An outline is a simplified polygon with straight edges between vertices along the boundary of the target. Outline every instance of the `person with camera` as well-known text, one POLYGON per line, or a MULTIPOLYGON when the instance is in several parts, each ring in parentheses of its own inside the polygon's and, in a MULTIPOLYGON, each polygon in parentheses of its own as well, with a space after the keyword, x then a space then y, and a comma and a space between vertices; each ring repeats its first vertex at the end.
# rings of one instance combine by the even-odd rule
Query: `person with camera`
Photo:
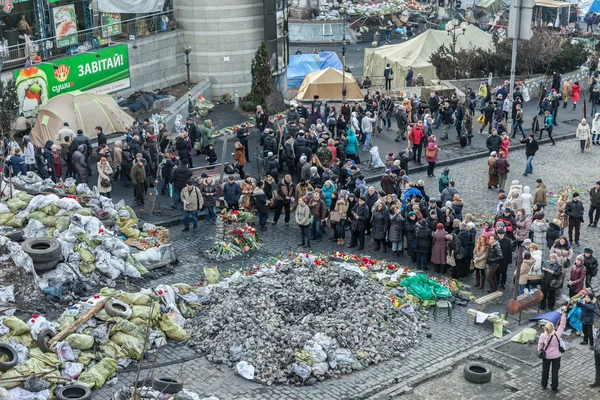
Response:
POLYGON ((552 322, 547 322, 544 327, 544 331, 540 336, 537 349, 539 358, 542 358, 542 379, 541 384, 543 389, 546 389, 548 384, 550 368, 552 369, 551 388, 554 392, 558 392, 558 375, 560 367, 561 355, 565 350, 563 346, 561 338, 566 326, 566 320, 567 310, 565 305, 561 309, 561 317, 558 328, 558 330, 552 322))

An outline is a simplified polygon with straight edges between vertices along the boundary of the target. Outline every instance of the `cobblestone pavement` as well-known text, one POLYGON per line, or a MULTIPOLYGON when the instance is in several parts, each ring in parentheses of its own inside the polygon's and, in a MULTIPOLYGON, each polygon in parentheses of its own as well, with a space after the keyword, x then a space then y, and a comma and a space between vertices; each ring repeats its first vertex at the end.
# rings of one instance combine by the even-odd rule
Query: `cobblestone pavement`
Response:
MULTIPOLYGON (((345 399, 390 398, 385 393, 400 394, 404 385, 417 377, 425 378, 471 355, 490 354, 502 361, 503 350, 490 350, 494 346, 503 343, 493 339, 491 324, 475 325, 465 310, 475 305, 455 308, 452 323, 442 316, 428 325, 431 338, 423 338, 415 348, 408 351, 405 360, 391 360, 339 379, 326 381, 310 387, 264 386, 245 381, 223 365, 213 365, 192 350, 171 344, 159 359, 159 365, 164 365, 154 374, 176 376, 185 381, 186 387, 202 394, 214 394, 221 399, 345 399), (190 357, 199 357, 189 361, 190 357)), ((568 185, 588 189, 600 178, 597 174, 598 146, 581 155, 578 140, 559 141, 557 147, 542 145, 534 162, 534 174, 525 177, 521 176, 525 166, 525 157, 523 149, 510 152, 511 172, 508 180, 517 179, 534 190, 536 178, 542 178, 551 192, 568 185)), ((196 282, 200 279, 203 267, 215 263, 205 259, 200 252, 212 244, 215 226, 202 224, 198 233, 181 233, 178 226, 171 229, 171 239, 181 262, 173 268, 172 272, 143 283, 148 286, 160 283, 196 282)), ((457 188, 465 200, 464 213, 476 214, 494 209, 497 203, 497 190, 487 190, 487 164, 485 159, 477 159, 450 166, 450 176, 457 181, 457 188)), ((574 393, 588 397, 595 394, 582 383, 588 383, 594 373, 591 353, 574 342, 565 356, 565 364, 561 370, 562 388, 578 388, 574 393)), ((269 225, 268 231, 262 234, 263 248, 246 259, 244 263, 256 263, 263 259, 298 250, 300 234, 295 222, 286 227, 281 218, 278 226, 269 225)), ((529 398, 520 396, 526 392, 530 398, 545 398, 549 396, 539 390, 540 367, 535 362, 534 347, 529 347, 523 354, 523 358, 534 361, 529 365, 522 362, 512 380, 518 389, 510 398, 529 398)), ((598 248, 600 230, 582 227, 581 245, 598 248)), ((497 303, 485 305, 484 312, 496 311, 505 312, 505 305, 514 287, 509 283, 503 297, 497 303)), ((312 252, 330 252, 341 248, 329 241, 329 230, 322 242, 314 242, 312 252)), ((411 180, 424 179, 427 193, 437 197, 437 179, 421 175, 411 175, 411 180)), ((368 243, 363 253, 378 258, 396 259, 389 253, 374 252, 374 244, 368 243)), ((117 388, 108 386, 94 394, 97 399, 107 399, 117 388)), ((131 383, 135 376, 134 372, 120 373, 118 386, 131 383)), ((242 264, 240 259, 218 265, 221 270, 242 264)), ((546 213, 547 218, 553 218, 556 205, 548 205, 546 213)), ((514 331, 518 328, 514 319, 510 319, 509 330, 514 331)), ((410 266, 412 262, 404 256, 396 260, 410 266)), ((485 295, 484 290, 473 289, 475 296, 485 295)), ((586 211, 589 205, 587 197, 583 196, 586 211)), ((474 277, 467 277, 466 284, 473 283, 474 277)), ((596 278, 595 287, 600 279, 596 278)))

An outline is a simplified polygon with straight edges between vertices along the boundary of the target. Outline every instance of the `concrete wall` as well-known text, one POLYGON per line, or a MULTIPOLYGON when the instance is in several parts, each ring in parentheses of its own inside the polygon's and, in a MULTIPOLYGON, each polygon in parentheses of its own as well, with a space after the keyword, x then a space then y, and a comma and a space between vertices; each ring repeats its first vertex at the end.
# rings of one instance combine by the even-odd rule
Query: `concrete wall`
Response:
POLYGON ((232 95, 238 89, 240 97, 249 94, 252 80, 250 73, 252 59, 264 38, 264 15, 263 0, 174 0, 174 6, 177 24, 184 29, 184 41, 192 46, 190 57, 192 81, 199 82, 209 76, 212 83, 212 98, 220 98, 223 94, 228 93, 232 95))
MULTIPOLYGON (((173 132, 177 114, 180 114, 183 118, 184 124, 188 114, 188 96, 186 95, 180 98, 161 114, 166 127, 172 132, 173 132)), ((193 87, 191 91, 191 95, 193 100, 198 98, 201 95, 208 99, 212 98, 212 85, 210 80, 205 79, 193 87)))
POLYGON ((184 53, 183 55, 184 34, 182 30, 176 30, 170 32, 153 35, 143 38, 139 38, 134 41, 128 42, 128 47, 130 67, 131 88, 117 93, 120 95, 125 96, 137 90, 146 90, 151 91, 155 89, 168 87, 183 82, 187 79, 184 53))

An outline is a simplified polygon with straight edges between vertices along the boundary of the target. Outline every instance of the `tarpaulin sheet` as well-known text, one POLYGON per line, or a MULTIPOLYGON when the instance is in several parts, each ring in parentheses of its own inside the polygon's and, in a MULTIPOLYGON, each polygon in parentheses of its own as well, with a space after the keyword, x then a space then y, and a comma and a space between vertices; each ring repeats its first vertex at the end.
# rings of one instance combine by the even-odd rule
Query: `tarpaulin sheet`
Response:
POLYGON ((300 54, 290 56, 290 60, 287 72, 287 76, 288 88, 299 88, 301 85, 306 75, 312 72, 319 70, 319 60, 317 56, 312 54, 300 54))
POLYGON ((98 0, 98 8, 100 12, 121 13, 129 14, 132 13, 141 13, 158 12, 163 11, 165 0, 98 0))
POLYGON ((325 69, 329 67, 339 70, 343 70, 343 66, 336 52, 320 52, 319 55, 320 60, 320 64, 319 69, 325 69))

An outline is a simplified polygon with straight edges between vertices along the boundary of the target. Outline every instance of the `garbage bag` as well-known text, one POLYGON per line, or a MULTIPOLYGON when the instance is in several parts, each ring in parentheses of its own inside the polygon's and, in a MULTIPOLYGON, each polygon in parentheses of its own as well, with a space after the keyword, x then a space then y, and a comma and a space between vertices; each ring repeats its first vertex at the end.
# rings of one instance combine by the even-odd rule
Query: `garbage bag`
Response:
POLYGON ((423 301, 428 300, 433 300, 441 298, 447 298, 452 296, 451 291, 439 283, 429 278, 424 274, 418 274, 414 276, 405 278, 400 282, 400 286, 406 287, 409 294, 417 297, 423 301))
POLYGON ((30 219, 26 227, 24 228, 23 233, 24 237, 27 238, 45 237, 45 227, 43 223, 36 219, 30 219))
POLYGON ((93 337, 96 343, 104 344, 108 342, 109 340, 109 334, 106 325, 102 324, 93 329, 89 334, 93 337))
POLYGON ((127 358, 135 359, 136 360, 140 360, 143 355, 143 345, 142 341, 134 336, 121 332, 117 332, 111 335, 111 341, 119 345, 121 349, 121 353, 127 358))
POLYGON ((578 332, 582 332, 582 324, 580 319, 581 311, 581 307, 573 307, 569 312, 567 316, 567 320, 569 325, 576 331, 578 332))
POLYGON ((73 352, 72 348, 68 341, 64 341, 58 342, 56 346, 56 352, 58 356, 59 361, 63 362, 68 361, 73 361, 75 360, 75 356, 73 352))
POLYGON ((82 364, 86 366, 92 361, 96 358, 95 354, 90 352, 82 352, 78 355, 77 360, 77 362, 82 364))
POLYGON ((99 362, 88 370, 82 373, 77 381, 78 384, 81 384, 91 389, 97 389, 103 386, 105 382, 115 374, 117 366, 117 360, 110 358, 104 358, 99 362))
POLYGON ((132 219, 128 219, 120 217, 117 222, 120 231, 125 237, 129 238, 138 239, 140 235, 140 232, 137 228, 137 222, 132 219))
POLYGON ((347 349, 337 349, 335 352, 335 358, 336 364, 343 365, 351 365, 353 364, 355 360, 351 350, 347 349))
POLYGON ((292 366, 292 373, 293 373, 301 377, 303 381, 307 379, 310 375, 312 371, 311 367, 305 364, 301 363, 294 363, 292 366))
POLYGON ((81 209, 82 207, 75 199, 67 198, 62 198, 57 201, 54 204, 61 209, 63 209, 67 211, 75 211, 81 209))
POLYGON ((320 362, 312 365, 312 374, 316 376, 321 376, 325 374, 328 370, 328 364, 325 362, 320 362))
POLYGON ((141 252, 133 254, 134 259, 145 267, 148 268, 158 264, 172 263, 176 261, 176 256, 172 244, 167 244, 157 248, 153 247, 141 252))
POLYGON ((45 390, 49 389, 51 385, 51 383, 44 380, 39 377, 35 376, 31 376, 27 378, 27 379, 24 383, 24 389, 28 391, 36 393, 45 390))
MULTIPOLYGON (((6 212, 1 214, 0 215, 0 225, 6 225, 8 221, 10 221, 14 216, 14 214, 10 212, 6 212)), ((4 204, 5 203, 0 203, 0 204, 4 204)))
POLYGON ((16 343, 12 340, 9 340, 9 345, 17 352, 18 356, 18 364, 24 364, 29 358, 29 348, 24 345, 16 343))
POLYGON ((67 362, 63 363, 63 368, 61 372, 61 375, 66 378, 75 379, 80 375, 83 370, 84 366, 83 364, 75 362, 67 362))
POLYGON ((311 340, 310 340, 305 343, 303 349, 309 352, 312 358, 312 360, 313 364, 321 362, 324 362, 327 358, 327 356, 322 347, 317 343, 311 340))
POLYGON ((14 285, 10 285, 10 286, 0 288, 0 303, 3 304, 10 302, 14 302, 15 301, 14 290, 14 285))
POLYGON ((313 337, 313 341, 320 345, 323 351, 328 352, 332 345, 332 339, 328 336, 321 332, 317 332, 313 337))
POLYGON ((48 227, 55 228, 58 220, 58 217, 54 216, 46 216, 42 221, 44 225, 48 227))
POLYGON ((41 391, 37 392, 30 391, 19 387, 16 387, 9 390, 8 389, 8 393, 11 398, 15 400, 46 400, 50 397, 50 393, 49 389, 45 389, 41 391))
POLYGON ((158 303, 157 303, 152 311, 152 316, 151 313, 151 306, 131 306, 132 312, 132 318, 140 318, 146 320, 150 319, 155 320, 158 316, 160 312, 160 307, 158 303))
POLYGON ((8 316, 3 319, 2 323, 10 329, 11 336, 19 336, 27 334, 30 332, 30 328, 25 322, 18 318, 14 316, 8 316))
POLYGON ((63 215, 63 216, 58 217, 55 224, 55 228, 61 233, 67 230, 71 224, 71 220, 69 216, 67 216, 63 215))
POLYGON ((106 342, 108 343, 99 346, 101 352, 102 351, 103 352, 105 356, 116 359, 121 358, 126 354, 123 354, 121 349, 119 345, 114 342, 110 341, 106 342))
POLYGON ((251 380, 253 380, 254 376, 255 369, 254 368, 251 364, 245 361, 240 361, 240 362, 236 364, 236 369, 239 375, 246 379, 251 380))
POLYGON ((94 344, 94 339, 92 336, 84 334, 74 333, 69 335, 65 340, 72 348, 82 350, 88 350, 92 348, 94 344))
POLYGON ((36 220, 40 222, 44 222, 43 221, 46 216, 42 211, 36 211, 29 214, 28 217, 30 220, 32 219, 36 220))
POLYGON ((9 208, 6 204, 7 203, 1 202, 0 205, 0 214, 10 213, 10 209, 9 208))
POLYGON ((129 251, 129 247, 121 240, 117 238, 113 237, 105 237, 102 244, 98 250, 103 250, 109 252, 114 256, 121 259, 125 260, 129 256, 130 252, 129 251))
POLYGON ((204 267, 203 269, 206 280, 208 284, 218 284, 219 282, 219 272, 217 268, 218 267, 204 267))
POLYGON ((162 331, 171 339, 179 341, 187 340, 191 337, 191 333, 187 331, 183 328, 170 319, 167 314, 163 314, 160 319, 159 324, 162 331))

